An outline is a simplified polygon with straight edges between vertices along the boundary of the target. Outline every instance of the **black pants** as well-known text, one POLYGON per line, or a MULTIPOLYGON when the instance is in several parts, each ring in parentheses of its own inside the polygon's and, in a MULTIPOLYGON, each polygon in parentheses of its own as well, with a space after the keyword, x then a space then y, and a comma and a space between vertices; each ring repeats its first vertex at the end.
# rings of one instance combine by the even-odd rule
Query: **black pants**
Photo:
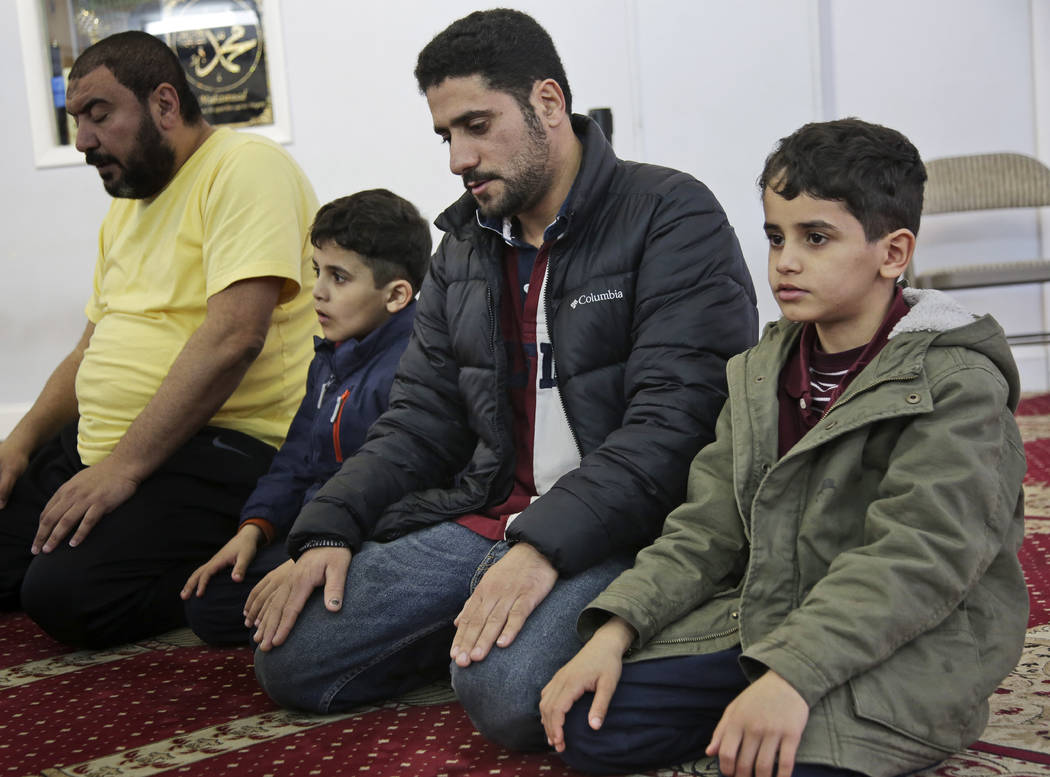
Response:
POLYGON ((84 467, 76 450, 76 424, 71 424, 34 454, 25 473, 17 481, 6 508, 0 511, 0 608, 22 609, 54 639, 81 647, 97 648, 133 641, 184 625, 183 603, 178 594, 188 575, 224 544, 235 531, 240 510, 259 477, 266 473, 276 449, 245 434, 207 426, 180 448, 121 505, 102 518, 77 548, 68 547, 68 536, 50 553, 33 556, 29 550, 44 506, 59 487, 84 467))
MULTIPOLYGON (((601 730, 593 731, 587 721, 593 693, 585 693, 573 706, 566 717, 564 730, 567 749, 561 756, 573 769, 596 774, 615 774, 632 773, 701 758, 726 707, 749 685, 738 664, 740 647, 709 654, 667 658, 625 664, 601 730)), ((862 777, 858 772, 827 766, 797 763, 792 777, 862 777)))
POLYGON ((258 553, 249 565, 241 582, 235 582, 230 576, 233 567, 223 568, 211 578, 203 596, 199 598, 194 594, 185 603, 186 618, 190 627, 204 641, 213 645, 255 645, 249 641, 254 631, 245 626, 243 613, 249 593, 264 576, 290 558, 282 538, 278 538, 273 544, 259 549, 258 553))

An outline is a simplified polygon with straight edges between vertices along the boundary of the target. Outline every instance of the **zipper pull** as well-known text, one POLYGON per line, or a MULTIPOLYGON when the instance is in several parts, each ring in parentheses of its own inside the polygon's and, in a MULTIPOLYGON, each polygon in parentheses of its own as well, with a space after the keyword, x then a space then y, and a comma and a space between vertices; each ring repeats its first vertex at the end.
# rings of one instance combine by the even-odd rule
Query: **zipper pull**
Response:
POLYGON ((348 388, 344 393, 337 398, 332 414, 330 418, 330 423, 335 423, 337 417, 344 402, 350 393, 348 388))
POLYGON ((327 388, 331 386, 334 383, 335 377, 334 375, 328 378, 326 382, 322 385, 317 404, 317 409, 321 409, 327 388))

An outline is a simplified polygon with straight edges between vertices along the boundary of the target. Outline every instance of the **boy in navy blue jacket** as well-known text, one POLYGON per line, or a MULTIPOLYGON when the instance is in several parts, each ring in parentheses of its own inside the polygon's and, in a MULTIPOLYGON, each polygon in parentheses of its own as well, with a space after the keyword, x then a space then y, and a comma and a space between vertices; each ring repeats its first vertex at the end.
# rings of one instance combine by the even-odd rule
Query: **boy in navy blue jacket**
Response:
POLYGON ((315 355, 308 373, 306 393, 268 473, 261 478, 242 510, 238 531, 228 543, 189 577, 181 592, 189 624, 196 634, 210 644, 246 644, 249 638, 244 612, 249 591, 269 573, 289 559, 282 540, 302 507, 364 441, 368 428, 386 408, 395 371, 412 329, 415 294, 427 269, 431 250, 430 227, 411 203, 382 188, 337 199, 319 209, 311 231, 316 279, 313 292, 315 307, 324 338, 315 338, 315 355), (232 565, 230 577, 216 574, 232 565))

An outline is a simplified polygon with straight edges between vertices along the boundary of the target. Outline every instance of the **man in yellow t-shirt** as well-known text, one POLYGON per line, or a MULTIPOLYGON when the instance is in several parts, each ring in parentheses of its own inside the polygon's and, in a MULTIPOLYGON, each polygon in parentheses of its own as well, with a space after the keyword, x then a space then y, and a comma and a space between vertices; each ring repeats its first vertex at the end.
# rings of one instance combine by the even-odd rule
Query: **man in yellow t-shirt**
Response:
POLYGON ((316 322, 312 307, 309 226, 318 204, 308 180, 284 150, 265 139, 212 127, 204 120, 176 57, 162 41, 143 32, 125 32, 106 39, 84 51, 71 70, 66 109, 78 121, 76 143, 115 200, 100 229, 99 251, 85 329, 76 347, 57 367, 32 408, 0 446, 0 608, 22 608, 55 639, 89 647, 117 644, 167 630, 184 622, 179 590, 187 575, 223 544, 235 527, 241 505, 267 467, 301 398, 316 322))

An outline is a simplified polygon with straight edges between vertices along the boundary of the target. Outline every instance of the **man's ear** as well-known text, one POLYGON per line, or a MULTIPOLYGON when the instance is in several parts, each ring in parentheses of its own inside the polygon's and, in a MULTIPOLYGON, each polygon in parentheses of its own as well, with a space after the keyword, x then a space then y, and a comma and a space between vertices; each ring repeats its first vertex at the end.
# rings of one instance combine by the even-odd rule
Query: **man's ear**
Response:
POLYGON ((549 126, 556 126, 564 121, 567 117, 565 99, 562 89, 555 79, 548 78, 534 83, 531 98, 537 114, 544 123, 549 126))
POLYGON ((158 127, 165 130, 172 130, 181 119, 180 102, 177 90, 170 84, 165 82, 158 85, 150 95, 149 104, 158 127))
POLYGON ((912 231, 906 228, 901 228, 884 236, 881 240, 885 252, 880 270, 880 274, 884 277, 896 279, 905 273, 913 257, 916 241, 916 236, 912 231))
POLYGON ((412 300, 414 296, 411 284, 406 279, 397 279, 387 284, 386 295, 386 309, 390 314, 394 314, 405 308, 412 300))

